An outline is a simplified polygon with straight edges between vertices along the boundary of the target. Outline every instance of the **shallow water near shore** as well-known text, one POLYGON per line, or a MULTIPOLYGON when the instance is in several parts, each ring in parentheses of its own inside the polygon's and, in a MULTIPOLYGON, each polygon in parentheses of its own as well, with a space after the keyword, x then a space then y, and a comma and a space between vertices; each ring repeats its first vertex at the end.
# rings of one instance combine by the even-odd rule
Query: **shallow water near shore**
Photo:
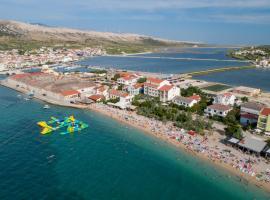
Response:
POLYGON ((237 177, 230 175, 226 172, 219 169, 184 152, 140 131, 117 122, 107 117, 93 112, 55 106, 51 105, 51 109, 43 110, 43 102, 36 100, 25 101, 22 97, 17 97, 19 93, 0 86, 0 108, 1 114, 0 127, 1 131, 0 138, 0 200, 27 199, 269 199, 270 195, 255 187, 239 181, 237 177), (50 116, 63 117, 73 114, 77 118, 89 124, 89 128, 81 132, 67 135, 61 135, 57 132, 49 135, 40 135, 36 122, 42 120, 48 120, 50 116))

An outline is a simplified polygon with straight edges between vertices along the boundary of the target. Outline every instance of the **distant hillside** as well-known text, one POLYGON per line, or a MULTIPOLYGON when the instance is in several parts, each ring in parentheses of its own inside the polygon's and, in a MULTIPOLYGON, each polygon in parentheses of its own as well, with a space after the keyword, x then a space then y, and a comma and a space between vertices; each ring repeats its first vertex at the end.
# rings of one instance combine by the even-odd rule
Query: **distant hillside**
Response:
POLYGON ((269 59, 270 57, 270 45, 262 45, 260 46, 246 47, 239 49, 232 50, 229 52, 229 56, 230 56, 237 59, 244 60, 249 60, 253 61, 257 60, 261 60, 265 58, 269 59))
POLYGON ((63 47, 75 48, 78 47, 91 47, 100 46, 106 49, 108 53, 132 53, 145 51, 167 47, 189 47, 195 45, 200 45, 199 43, 187 42, 174 41, 161 39, 142 35, 122 33, 99 32, 93 31, 85 31, 67 28, 53 27, 41 24, 30 24, 21 22, 13 21, 0 20, 0 50, 17 48, 20 49, 29 49, 38 48, 42 46, 63 47))

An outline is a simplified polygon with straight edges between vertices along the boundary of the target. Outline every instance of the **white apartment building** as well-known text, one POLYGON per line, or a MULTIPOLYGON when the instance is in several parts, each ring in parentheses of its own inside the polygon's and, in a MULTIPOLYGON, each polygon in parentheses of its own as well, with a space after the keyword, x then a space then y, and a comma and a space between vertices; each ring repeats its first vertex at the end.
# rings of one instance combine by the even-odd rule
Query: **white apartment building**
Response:
POLYGON ((215 97, 214 98, 214 102, 212 103, 216 104, 229 105, 234 105, 236 100, 236 97, 231 93, 221 93, 223 94, 219 94, 215 97))
POLYGON ((164 102, 172 100, 175 96, 179 96, 180 94, 180 88, 177 87, 170 84, 169 81, 156 78, 147 78, 146 84, 145 82, 144 85, 144 94, 154 97, 159 97, 160 99, 160 101, 164 102))
POLYGON ((205 112, 207 116, 215 116, 226 117, 228 113, 228 112, 232 110, 232 107, 231 107, 227 105, 219 104, 214 104, 209 106, 203 111, 205 112))

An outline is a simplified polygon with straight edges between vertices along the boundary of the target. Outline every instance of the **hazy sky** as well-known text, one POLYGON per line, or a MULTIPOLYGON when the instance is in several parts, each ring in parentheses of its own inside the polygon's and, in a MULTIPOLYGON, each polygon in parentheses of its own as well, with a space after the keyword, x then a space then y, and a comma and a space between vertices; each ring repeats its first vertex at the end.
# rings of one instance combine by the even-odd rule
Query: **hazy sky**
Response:
POLYGON ((42 23, 55 26, 62 26, 93 30, 117 32, 129 32, 155 36, 164 38, 188 41, 197 41, 210 43, 229 44, 270 44, 270 0, 167 0, 65 0, 0 0, 0 19, 10 19, 28 22, 42 23))

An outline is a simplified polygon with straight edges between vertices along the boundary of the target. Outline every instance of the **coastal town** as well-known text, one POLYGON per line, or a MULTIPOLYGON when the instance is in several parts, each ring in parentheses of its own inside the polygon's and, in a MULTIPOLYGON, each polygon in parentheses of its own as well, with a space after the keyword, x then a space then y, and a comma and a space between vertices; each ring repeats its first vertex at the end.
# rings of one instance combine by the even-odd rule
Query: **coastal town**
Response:
POLYGON ((270 170, 269 166, 270 150, 270 94, 265 92, 258 88, 239 86, 234 87, 218 83, 197 80, 186 74, 164 75, 151 73, 112 69, 94 68, 85 72, 79 71, 71 72, 58 70, 57 65, 73 62, 87 56, 93 56, 106 55, 101 49, 68 50, 54 50, 43 47, 34 54, 23 53, 22 55, 17 51, 1 52, 1 64, 3 72, 12 71, 6 78, 1 81, 1 85, 27 94, 26 100, 36 98, 52 104, 96 111, 120 121, 136 127, 184 149, 189 152, 212 161, 217 164, 239 175, 240 179, 251 181, 261 187, 270 188, 270 170), (22 71, 29 68, 35 71, 22 71))
POLYGON ((46 47, 41 47, 40 49, 36 49, 25 51, 27 50, 22 50, 14 49, 6 51, 0 51, 0 73, 4 74, 10 71, 15 71, 20 69, 24 69, 24 70, 28 68, 46 65, 58 64, 62 64, 74 62, 86 57, 95 56, 105 55, 107 53, 100 48, 95 48, 73 49, 54 48, 46 47))
POLYGON ((240 49, 235 51, 230 54, 232 57, 239 59, 245 59, 250 60, 259 68, 270 68, 270 54, 269 47, 249 47, 251 48, 240 49))

